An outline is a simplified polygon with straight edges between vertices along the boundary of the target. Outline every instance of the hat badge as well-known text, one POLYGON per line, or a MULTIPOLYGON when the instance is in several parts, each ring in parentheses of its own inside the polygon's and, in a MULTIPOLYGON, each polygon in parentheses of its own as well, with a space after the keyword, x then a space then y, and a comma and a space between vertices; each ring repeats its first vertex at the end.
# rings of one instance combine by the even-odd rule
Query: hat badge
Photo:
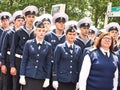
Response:
POLYGON ((87 24, 89 23, 85 23, 85 26, 89 25, 87 24))

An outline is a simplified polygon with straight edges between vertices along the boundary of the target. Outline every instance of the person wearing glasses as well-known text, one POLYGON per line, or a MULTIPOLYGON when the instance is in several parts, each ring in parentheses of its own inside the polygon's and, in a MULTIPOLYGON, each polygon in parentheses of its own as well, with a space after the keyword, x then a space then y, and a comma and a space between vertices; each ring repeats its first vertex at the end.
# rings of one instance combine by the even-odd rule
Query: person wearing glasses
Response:
POLYGON ((118 80, 118 58, 113 52, 113 39, 110 35, 110 33, 104 32, 99 36, 99 37, 95 45, 96 45, 96 49, 95 49, 86 55, 85 55, 81 69, 81 71, 79 77, 79 90, 117 90, 118 80))

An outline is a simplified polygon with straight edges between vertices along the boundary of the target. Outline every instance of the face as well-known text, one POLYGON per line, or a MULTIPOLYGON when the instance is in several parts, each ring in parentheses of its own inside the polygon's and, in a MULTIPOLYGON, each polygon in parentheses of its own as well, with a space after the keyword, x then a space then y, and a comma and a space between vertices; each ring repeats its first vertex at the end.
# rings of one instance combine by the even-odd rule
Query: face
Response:
POLYGON ((35 15, 31 15, 33 14, 25 16, 25 20, 27 24, 32 25, 33 25, 33 23, 35 19, 35 15))
POLYGON ((118 36, 118 31, 116 30, 111 30, 110 32, 110 36, 112 36, 114 40, 117 40, 118 36))
POLYGON ((92 39, 94 39, 95 35, 94 33, 89 33, 88 36, 92 39))
POLYGON ((88 36, 89 30, 89 28, 87 27, 81 27, 80 30, 81 30, 80 33, 84 36, 88 36))
POLYGON ((36 28, 35 32, 36 36, 36 38, 41 39, 43 39, 46 33, 45 28, 36 28))
POLYGON ((56 29, 56 30, 63 31, 64 31, 65 23, 66 22, 57 22, 55 23, 56 29))
POLYGON ((44 21, 43 23, 45 28, 46 28, 47 32, 50 31, 51 25, 52 24, 48 21, 44 21))
POLYGON ((20 18, 17 18, 14 22, 15 26, 19 27, 23 25, 24 23, 24 19, 20 18))
POLYGON ((101 41, 101 46, 102 48, 106 48, 109 49, 111 45, 112 41, 112 40, 111 36, 107 35, 103 37, 101 41))
POLYGON ((72 41, 73 43, 76 38, 77 34, 76 32, 75 32, 68 32, 66 35, 66 39, 67 41, 72 43, 72 41))
POLYGON ((2 21, 1 19, 2 27, 7 28, 9 25, 9 20, 7 19, 3 19, 2 21))

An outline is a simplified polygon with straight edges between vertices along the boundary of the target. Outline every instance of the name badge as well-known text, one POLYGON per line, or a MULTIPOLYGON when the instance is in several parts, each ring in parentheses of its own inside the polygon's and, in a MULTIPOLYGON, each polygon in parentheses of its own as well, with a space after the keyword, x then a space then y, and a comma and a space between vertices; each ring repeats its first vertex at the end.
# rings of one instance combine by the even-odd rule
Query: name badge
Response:
POLYGON ((69 53, 65 52, 65 56, 66 55, 69 53))
POLYGON ((52 40, 50 41, 55 43, 56 41, 57 40, 52 40))
POLYGON ((25 39, 25 37, 22 38, 25 39))

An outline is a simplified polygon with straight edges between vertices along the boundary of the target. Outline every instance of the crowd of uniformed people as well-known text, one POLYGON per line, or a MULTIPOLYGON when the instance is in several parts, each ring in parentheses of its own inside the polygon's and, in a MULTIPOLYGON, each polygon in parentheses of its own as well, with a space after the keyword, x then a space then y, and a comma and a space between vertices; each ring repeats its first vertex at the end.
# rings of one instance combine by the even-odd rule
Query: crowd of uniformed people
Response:
POLYGON ((119 63, 120 55, 120 43, 119 39, 120 25, 116 22, 111 22, 103 29, 99 29, 94 26, 92 21, 89 17, 85 17, 79 20, 78 22, 73 20, 69 20, 68 14, 64 13, 57 13, 52 16, 49 14, 42 14, 41 16, 37 16, 38 10, 36 6, 31 5, 26 7, 22 10, 15 11, 12 16, 9 12, 1 12, 0 15, 1 26, 0 27, 0 86, 0 90, 120 90, 120 61, 119 63))

